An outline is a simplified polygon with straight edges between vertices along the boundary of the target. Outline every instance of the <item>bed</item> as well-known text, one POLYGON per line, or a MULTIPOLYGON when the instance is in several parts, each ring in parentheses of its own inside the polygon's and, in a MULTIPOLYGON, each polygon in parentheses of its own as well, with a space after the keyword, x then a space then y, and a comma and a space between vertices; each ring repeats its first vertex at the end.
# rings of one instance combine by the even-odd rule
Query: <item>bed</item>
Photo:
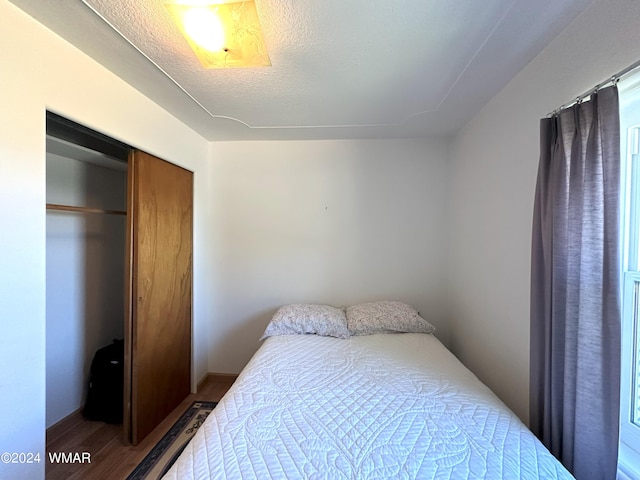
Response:
POLYGON ((236 479, 406 479, 566 479, 573 478, 511 411, 430 333, 398 333, 387 330, 381 333, 335 336, 312 334, 317 332, 287 332, 268 337, 165 477, 170 480, 219 478, 236 479))

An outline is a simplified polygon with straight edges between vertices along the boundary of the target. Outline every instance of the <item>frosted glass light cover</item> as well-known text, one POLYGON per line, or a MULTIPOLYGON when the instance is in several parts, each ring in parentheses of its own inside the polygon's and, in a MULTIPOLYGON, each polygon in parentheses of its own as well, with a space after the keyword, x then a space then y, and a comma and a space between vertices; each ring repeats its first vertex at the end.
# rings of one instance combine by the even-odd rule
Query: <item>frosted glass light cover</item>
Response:
POLYGON ((213 4, 204 5, 195 1, 191 4, 179 3, 165 3, 165 6, 171 14, 180 30, 201 63, 206 68, 219 68, 265 66, 271 65, 266 49, 260 26, 255 2, 251 0, 231 3, 213 4), (185 26, 185 18, 192 9, 206 9, 208 17, 212 17, 217 20, 212 23, 212 30, 216 29, 218 21, 222 26, 224 35, 223 46, 216 51, 212 51, 200 44, 190 35, 185 26))

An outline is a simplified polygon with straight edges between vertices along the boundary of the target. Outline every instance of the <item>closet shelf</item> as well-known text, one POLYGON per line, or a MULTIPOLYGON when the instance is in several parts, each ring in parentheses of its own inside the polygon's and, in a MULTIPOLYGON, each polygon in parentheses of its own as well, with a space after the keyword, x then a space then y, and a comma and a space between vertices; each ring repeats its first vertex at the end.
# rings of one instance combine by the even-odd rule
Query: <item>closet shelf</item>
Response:
POLYGON ((114 210, 93 208, 85 207, 64 205, 58 204, 54 204, 46 203, 46 210, 66 211, 73 212, 88 213, 107 214, 122 215, 126 215, 127 212, 122 210, 114 210))

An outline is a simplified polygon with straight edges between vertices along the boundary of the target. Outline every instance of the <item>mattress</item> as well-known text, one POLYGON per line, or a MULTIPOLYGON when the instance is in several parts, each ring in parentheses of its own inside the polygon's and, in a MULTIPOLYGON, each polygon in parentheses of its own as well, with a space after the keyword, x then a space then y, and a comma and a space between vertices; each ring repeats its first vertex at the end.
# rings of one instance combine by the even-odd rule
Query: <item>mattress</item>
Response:
POLYGON ((432 335, 403 333, 357 336, 345 339, 307 335, 270 337, 264 343, 164 478, 169 479, 376 479, 564 479, 573 478, 512 412, 432 335))

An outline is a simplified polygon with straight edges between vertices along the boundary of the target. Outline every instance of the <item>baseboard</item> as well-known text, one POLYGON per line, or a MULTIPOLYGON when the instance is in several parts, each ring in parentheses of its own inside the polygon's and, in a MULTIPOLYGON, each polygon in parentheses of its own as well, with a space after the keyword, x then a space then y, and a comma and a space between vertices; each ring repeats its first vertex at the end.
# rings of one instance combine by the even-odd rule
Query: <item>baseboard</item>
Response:
POLYGON ((197 385, 197 391, 201 390, 203 384, 208 380, 213 381, 219 383, 230 383, 230 384, 234 383, 238 376, 238 374, 219 373, 215 373, 209 372, 203 376, 197 385))
POLYGON ((63 433, 69 428, 72 427, 84 419, 83 414, 84 406, 83 404, 80 408, 68 415, 46 429, 47 438, 54 438, 63 433))

